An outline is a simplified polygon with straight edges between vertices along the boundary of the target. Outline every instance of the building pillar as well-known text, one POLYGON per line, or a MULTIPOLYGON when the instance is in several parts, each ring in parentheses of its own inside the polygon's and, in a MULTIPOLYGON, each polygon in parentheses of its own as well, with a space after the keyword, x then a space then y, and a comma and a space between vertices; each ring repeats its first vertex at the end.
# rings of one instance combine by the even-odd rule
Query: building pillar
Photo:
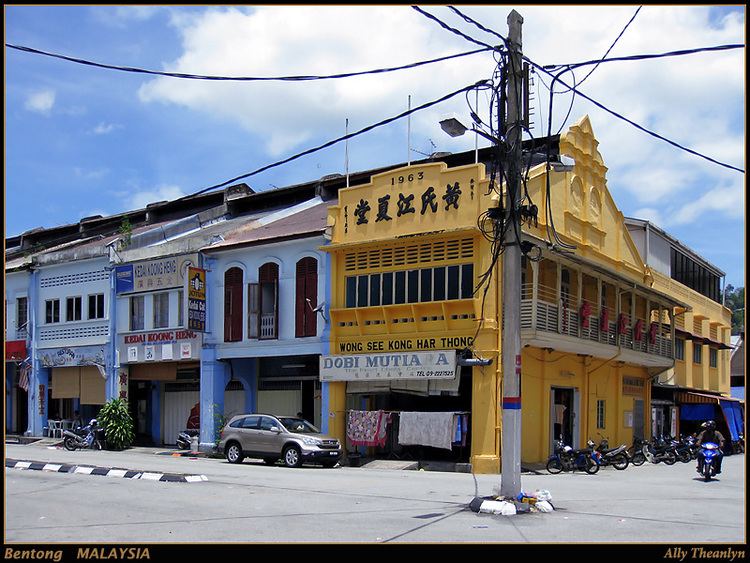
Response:
POLYGON ((161 401, 163 382, 159 381, 151 382, 151 410, 150 414, 151 422, 151 436, 154 444, 159 444, 163 443, 161 435, 161 401))
POLYGON ((224 413, 224 393, 230 368, 227 363, 217 360, 216 345, 204 345, 201 356, 200 383, 200 451, 212 451, 219 437, 217 425, 224 413))

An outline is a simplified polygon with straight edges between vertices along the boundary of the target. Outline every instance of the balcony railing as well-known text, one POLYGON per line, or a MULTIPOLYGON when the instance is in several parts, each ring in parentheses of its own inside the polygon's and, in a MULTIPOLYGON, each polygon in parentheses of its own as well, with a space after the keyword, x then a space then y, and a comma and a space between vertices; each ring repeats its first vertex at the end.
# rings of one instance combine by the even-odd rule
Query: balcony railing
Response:
POLYGON ((602 331, 602 309, 593 302, 583 299, 580 305, 576 298, 569 298, 564 301, 556 298, 556 293, 554 289, 542 286, 538 286, 538 296, 535 303, 532 297, 532 284, 526 284, 522 289, 521 314, 521 328, 560 334, 608 345, 621 347, 649 354, 653 354, 669 358, 673 358, 672 340, 658 331, 652 344, 649 332, 650 324, 646 319, 632 318, 622 334, 618 334, 618 323, 614 311, 609 311, 610 317, 602 331), (584 327, 581 312, 583 302, 588 303, 588 326, 584 327), (640 319, 642 327, 640 338, 636 340, 635 327, 640 319), (536 312, 536 319, 534 319, 534 307, 536 312))
POLYGON ((276 315, 275 313, 271 313, 267 314, 262 314, 261 316, 260 339, 272 339, 277 338, 276 315))

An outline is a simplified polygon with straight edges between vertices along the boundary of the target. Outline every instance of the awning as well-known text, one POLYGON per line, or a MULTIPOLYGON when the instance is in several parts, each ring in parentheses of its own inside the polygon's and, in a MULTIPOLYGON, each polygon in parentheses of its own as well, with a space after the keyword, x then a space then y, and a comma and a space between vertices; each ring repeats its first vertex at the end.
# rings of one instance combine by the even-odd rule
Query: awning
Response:
POLYGON ((729 401, 721 400, 720 402, 721 408, 728 426, 732 440, 737 442, 739 434, 744 435, 744 422, 742 409, 738 401, 729 401))
POLYGON ((692 341, 707 345, 712 346, 718 349, 733 349, 732 346, 726 344, 706 337, 695 335, 687 331, 680 329, 675 328, 676 335, 692 341))
POLYGON ((27 357, 26 342, 25 340, 18 340, 16 341, 7 341, 5 344, 5 361, 22 361, 27 357))
POLYGON ((739 402, 739 399, 732 398, 716 395, 702 393, 682 391, 675 392, 675 400, 680 403, 695 404, 703 404, 712 403, 716 404, 720 401, 730 401, 739 402))

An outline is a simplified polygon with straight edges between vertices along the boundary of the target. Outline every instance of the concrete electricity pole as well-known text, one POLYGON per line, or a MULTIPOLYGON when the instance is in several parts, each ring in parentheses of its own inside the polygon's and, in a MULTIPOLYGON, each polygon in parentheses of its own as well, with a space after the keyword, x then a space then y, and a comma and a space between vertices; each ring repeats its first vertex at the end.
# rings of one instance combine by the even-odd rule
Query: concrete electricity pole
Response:
POLYGON ((502 281, 502 308, 505 321, 501 323, 502 337, 502 364, 503 386, 501 450, 501 496, 515 498, 521 490, 520 468, 521 448, 521 390, 520 386, 521 364, 520 330, 521 274, 520 223, 514 224, 517 219, 516 206, 521 187, 522 151, 521 109, 523 72, 521 58, 522 36, 521 29, 524 18, 514 10, 508 16, 507 21, 509 28, 508 38, 509 60, 507 95, 506 140, 508 150, 506 166, 507 173, 506 190, 505 226, 502 281))

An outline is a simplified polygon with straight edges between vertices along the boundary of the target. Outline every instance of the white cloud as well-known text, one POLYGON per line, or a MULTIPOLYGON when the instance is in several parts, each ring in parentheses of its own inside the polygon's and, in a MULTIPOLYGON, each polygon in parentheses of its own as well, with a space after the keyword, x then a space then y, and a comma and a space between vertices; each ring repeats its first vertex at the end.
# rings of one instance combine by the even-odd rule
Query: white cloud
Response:
POLYGON ((27 110, 49 116, 50 114, 55 102, 55 91, 51 90, 42 90, 33 93, 27 97, 24 106, 27 110))
POLYGON ((112 123, 108 123, 100 122, 92 131, 93 134, 99 135, 103 135, 108 134, 117 129, 122 128, 122 125, 112 123))
POLYGON ((123 194, 128 209, 137 209, 146 207, 148 204, 160 201, 167 201, 179 198, 187 195, 179 186, 162 184, 152 189, 141 190, 133 193, 131 192, 126 195, 123 194))
POLYGON ((735 219, 743 219, 745 207, 743 181, 740 180, 732 184, 725 184, 709 190, 701 196, 680 207, 668 224, 683 225, 694 223, 698 225, 712 214, 717 212, 735 219))

